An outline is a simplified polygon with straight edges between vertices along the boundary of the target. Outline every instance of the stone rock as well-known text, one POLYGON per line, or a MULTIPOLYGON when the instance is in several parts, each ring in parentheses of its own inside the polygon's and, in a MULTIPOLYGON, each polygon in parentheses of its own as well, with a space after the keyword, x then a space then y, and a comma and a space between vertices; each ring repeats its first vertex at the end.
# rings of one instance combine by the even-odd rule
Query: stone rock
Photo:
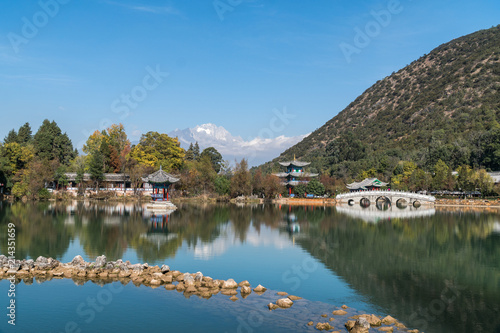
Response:
POLYGON ((237 296, 234 296, 230 297, 230 301, 231 300, 234 302, 238 300, 238 297, 237 296))
POLYGON ((288 298, 293 301, 294 301, 302 299, 302 297, 291 295, 288 296, 288 298))
POLYGON ((193 285, 188 285, 186 289, 185 290, 186 293, 193 293, 197 292, 197 290, 195 286, 193 285))
POLYGON ((286 292, 277 292, 277 295, 282 296, 286 296, 289 294, 286 292))
POLYGON ((395 324, 397 321, 397 320, 389 315, 385 317, 380 321, 384 324, 389 325, 395 324))
POLYGON ((132 272, 128 270, 123 270, 118 273, 118 277, 122 278, 129 277, 131 276, 132 272))
POLYGON ((203 274, 201 272, 197 272, 194 277, 194 281, 197 282, 201 282, 203 278, 203 274))
POLYGON ((342 305, 341 307, 342 309, 346 309, 349 307, 346 305, 342 305))
POLYGON ((409 333, 419 333, 419 330, 415 329, 411 330, 406 331, 409 333))
POLYGON ((315 322, 311 321, 310 322, 309 321, 307 325, 310 326, 314 325, 314 323, 315 322))
POLYGON ((325 314, 322 314, 321 317, 327 317, 329 315, 325 314))
POLYGON ((334 328, 334 327, 331 326, 329 322, 321 323, 318 322, 316 326, 316 329, 319 330, 330 330, 334 328))
MULTIPOLYGON (((36 259, 36 263, 48 263, 48 259, 42 256, 40 256, 36 259)), ((76 256, 79 257, 81 258, 81 256, 76 256)))
POLYGON ((277 305, 282 308, 289 308, 293 305, 293 301, 292 301, 288 298, 280 298, 282 299, 278 299, 276 302, 277 305))
POLYGON ((274 310, 278 308, 279 308, 279 306, 273 303, 269 303, 268 306, 269 310, 274 310))
POLYGON ((329 319, 330 322, 335 320, 335 318, 331 317, 329 319))
POLYGON ((224 289, 230 289, 237 288, 238 286, 234 279, 229 279, 223 282, 222 287, 224 289))
POLYGON ((169 266, 164 264, 164 265, 161 266, 161 273, 165 274, 166 273, 170 271, 170 267, 169 266))
POLYGON ((253 291, 258 292, 264 292, 268 289, 259 284, 256 288, 253 289, 253 291))
POLYGON ((149 284, 154 285, 161 285, 162 281, 158 279, 152 279, 149 283, 149 284))
POLYGON ((176 286, 172 284, 168 283, 170 284, 166 284, 165 287, 166 290, 172 290, 176 289, 176 286))
POLYGON ((355 321, 348 321, 345 325, 349 332, 352 333, 369 333, 370 325, 367 320, 366 318, 360 317, 354 322, 355 321))
POLYGON ((104 267, 107 263, 107 259, 105 255, 101 255, 96 258, 95 265, 94 267, 96 268, 100 268, 104 267))
POLYGON ((384 326, 386 327, 381 327, 377 330, 384 332, 393 332, 394 328, 393 330, 393 327, 389 326, 384 326))
POLYGON ((366 314, 362 314, 364 315, 361 315, 357 318, 365 318, 371 326, 379 326, 381 325, 381 321, 380 318, 379 318, 373 314, 370 315, 366 314))
POLYGON ((185 287, 183 283, 179 283, 176 288, 177 291, 184 291, 186 287, 185 287))
POLYGON ((165 283, 172 283, 173 279, 174 278, 170 275, 166 275, 168 276, 164 276, 163 279, 165 283))
POLYGON ((250 287, 250 285, 249 281, 245 280, 243 281, 242 281, 237 285, 240 287, 241 287, 245 286, 250 287))
POLYGON ((71 265, 75 266, 84 265, 85 263, 85 262, 81 256, 80 255, 76 255, 78 256, 75 256, 71 262, 71 265))
POLYGON ((194 286, 195 282, 195 280, 189 273, 185 273, 183 278, 184 284, 187 286, 194 286))
POLYGON ((241 294, 250 294, 252 291, 250 287, 248 286, 242 286, 240 290, 241 294))
POLYGON ((344 310, 336 310, 331 313, 334 315, 345 315, 348 313, 344 310))

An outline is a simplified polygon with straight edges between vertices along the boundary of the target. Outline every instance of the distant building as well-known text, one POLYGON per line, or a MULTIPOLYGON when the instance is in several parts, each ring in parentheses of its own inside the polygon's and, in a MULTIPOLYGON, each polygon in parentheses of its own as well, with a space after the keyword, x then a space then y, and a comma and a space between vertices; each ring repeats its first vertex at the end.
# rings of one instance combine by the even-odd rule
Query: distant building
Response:
POLYGON ((300 184, 308 185, 306 184, 310 181, 307 179, 319 176, 315 173, 310 173, 304 172, 304 167, 309 165, 311 162, 303 162, 299 161, 295 160, 288 162, 280 162, 278 163, 286 168, 286 172, 276 173, 274 175, 282 179, 282 184, 286 186, 290 196, 293 196, 293 188, 300 184))
MULTIPOLYGON (((130 187, 130 179, 129 175, 122 173, 103 173, 104 179, 101 183, 103 183, 103 188, 121 188, 121 189, 130 187)), ((76 187, 77 183, 76 179, 78 174, 75 172, 70 172, 65 174, 66 178, 67 178, 69 187, 76 187)), ((83 182, 87 182, 91 180, 91 175, 88 173, 84 173, 83 178, 83 182)))
POLYGON ((388 183, 383 182, 379 180, 376 178, 367 178, 360 182, 354 182, 350 184, 347 185, 347 187, 351 192, 355 191, 370 190, 375 190, 388 185, 388 183))

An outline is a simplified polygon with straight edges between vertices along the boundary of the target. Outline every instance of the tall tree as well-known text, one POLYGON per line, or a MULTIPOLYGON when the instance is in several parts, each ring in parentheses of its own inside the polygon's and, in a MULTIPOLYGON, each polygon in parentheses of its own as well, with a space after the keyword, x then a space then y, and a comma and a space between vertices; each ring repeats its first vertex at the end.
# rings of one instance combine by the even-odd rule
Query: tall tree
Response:
POLYGON ((198 160, 200 156, 200 148, 197 141, 196 141, 194 146, 193 147, 193 158, 196 160, 198 160))
POLYGON ((202 151, 201 156, 200 154, 200 159, 204 158, 205 156, 209 159, 213 169, 217 173, 219 173, 221 169, 223 161, 222 155, 213 147, 208 147, 202 151))
POLYGON ((194 144, 190 143, 189 147, 186 151, 185 156, 185 160, 188 161, 193 161, 194 159, 193 149, 193 145, 194 144))
POLYGON ((242 159, 239 164, 237 161, 236 164, 233 175, 231 179, 231 193, 233 197, 244 195, 250 195, 251 191, 251 176, 248 170, 248 163, 246 159, 242 159))
POLYGON ((12 143, 17 142, 17 133, 13 128, 4 139, 4 144, 12 143))
POLYGON ((36 154, 42 159, 55 160, 62 164, 69 165, 70 160, 74 158, 74 150, 71 141, 66 133, 62 133, 60 128, 54 121, 50 122, 49 120, 45 119, 40 127, 34 137, 34 145, 36 154))
POLYGON ((103 167, 104 159, 100 151, 95 151, 90 157, 89 164, 88 169, 89 167, 90 179, 95 183, 97 192, 99 191, 99 182, 104 180, 104 176, 103 167))
POLYGON ((32 140, 32 131, 29 123, 27 122, 22 126, 20 127, 17 136, 17 142, 20 144, 27 144, 31 142, 32 140))
POLYGON ((142 135, 140 142, 132 149, 129 155, 133 158, 140 164, 156 168, 162 166, 163 170, 168 172, 180 170, 183 165, 185 152, 180 146, 178 139, 169 137, 167 134, 161 134, 157 132, 149 132, 142 135))

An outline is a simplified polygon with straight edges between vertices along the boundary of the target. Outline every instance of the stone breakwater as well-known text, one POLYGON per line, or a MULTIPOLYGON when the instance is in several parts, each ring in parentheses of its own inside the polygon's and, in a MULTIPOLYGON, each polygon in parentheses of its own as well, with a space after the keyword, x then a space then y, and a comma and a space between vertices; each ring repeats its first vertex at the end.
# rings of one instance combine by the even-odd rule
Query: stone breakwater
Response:
MULTIPOLYGON (((235 301, 247 298, 250 294, 263 295, 268 289, 260 285, 252 289, 250 283, 246 280, 238 283, 233 279, 222 280, 204 276, 201 272, 193 273, 184 273, 170 269, 169 265, 151 266, 147 263, 141 264, 132 264, 128 261, 123 262, 122 260, 110 261, 103 255, 96 258, 95 262, 87 262, 78 254, 70 263, 62 263, 52 258, 39 257, 35 260, 31 259, 15 260, 14 266, 5 255, 0 255, 0 280, 15 277, 17 284, 21 281, 28 285, 33 283, 33 278, 38 282, 43 282, 55 279, 71 278, 78 286, 88 281, 101 285, 108 283, 117 282, 124 284, 132 283, 137 286, 143 285, 155 288, 162 286, 167 290, 175 290, 182 293, 188 298, 192 296, 208 299, 217 294, 228 296, 230 300, 235 301)), ((391 316, 382 317, 366 314, 349 315, 349 307, 343 305, 341 309, 335 310, 329 314, 324 312, 320 317, 316 315, 311 317, 322 318, 315 323, 313 320, 304 323, 304 327, 313 326, 318 330, 323 330, 335 333, 333 324, 340 322, 344 323, 341 331, 352 333, 367 333, 376 331, 418 333, 418 330, 410 330, 391 316)), ((268 311, 289 309, 298 301, 303 301, 301 297, 289 295, 285 292, 275 292, 277 300, 267 304, 268 311)))

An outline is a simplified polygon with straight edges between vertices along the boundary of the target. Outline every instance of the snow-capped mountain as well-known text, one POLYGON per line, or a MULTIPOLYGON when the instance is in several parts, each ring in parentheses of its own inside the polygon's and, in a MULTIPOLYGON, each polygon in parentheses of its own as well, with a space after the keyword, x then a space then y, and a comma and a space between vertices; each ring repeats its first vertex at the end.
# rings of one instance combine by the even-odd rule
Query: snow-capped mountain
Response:
POLYGON ((262 138, 258 137, 245 140, 239 136, 234 136, 223 127, 208 123, 208 124, 199 125, 194 127, 181 130, 177 129, 167 134, 172 137, 178 137, 182 147, 187 149, 191 143, 198 142, 201 150, 210 147, 216 148, 222 155, 224 159, 232 162, 241 160, 243 158, 247 158, 250 166, 254 166, 268 161, 276 157, 282 152, 300 141, 309 134, 291 137, 287 137, 283 135, 273 138, 262 138))

